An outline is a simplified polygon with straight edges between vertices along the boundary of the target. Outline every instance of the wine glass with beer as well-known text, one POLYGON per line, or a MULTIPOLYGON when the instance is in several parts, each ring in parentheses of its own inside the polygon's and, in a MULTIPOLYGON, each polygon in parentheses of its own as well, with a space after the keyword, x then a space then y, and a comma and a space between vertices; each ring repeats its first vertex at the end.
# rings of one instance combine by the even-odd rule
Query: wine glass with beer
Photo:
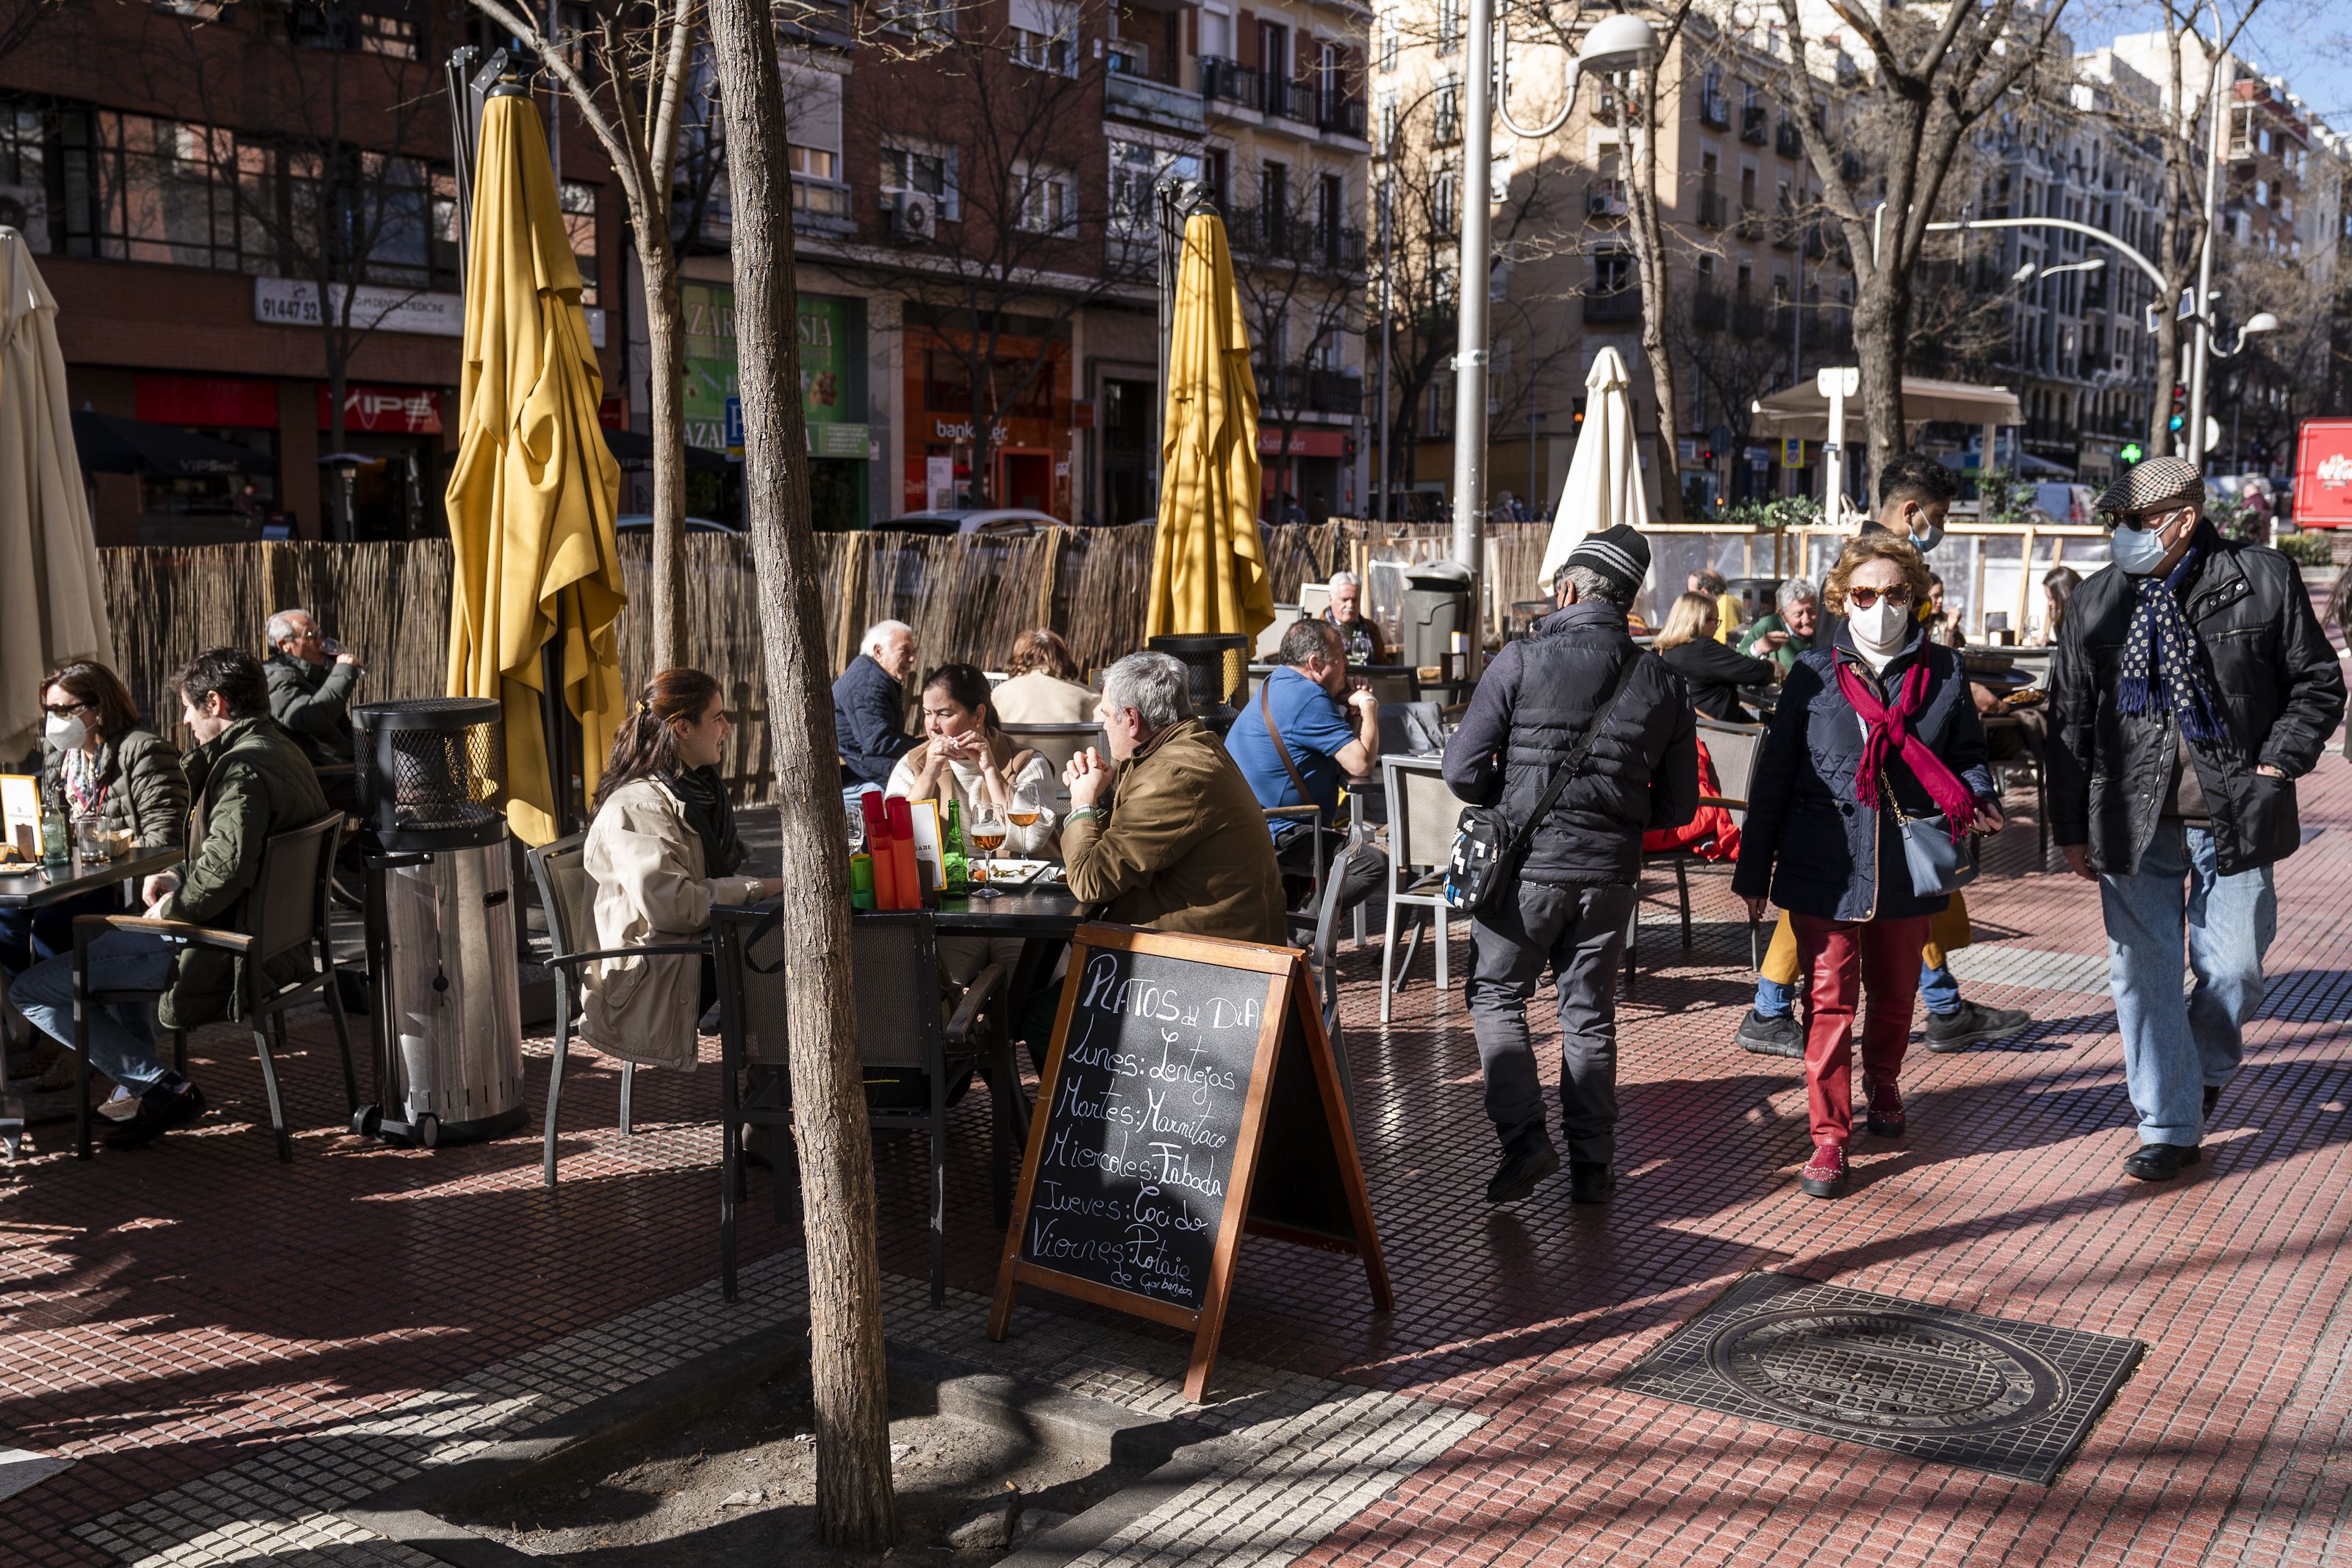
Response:
POLYGON ((1003 809, 990 800, 977 803, 969 830, 970 841, 983 856, 982 865, 977 868, 971 897, 992 899, 1002 895, 985 878, 996 852, 1003 842, 1008 831, 1006 813, 1003 809))

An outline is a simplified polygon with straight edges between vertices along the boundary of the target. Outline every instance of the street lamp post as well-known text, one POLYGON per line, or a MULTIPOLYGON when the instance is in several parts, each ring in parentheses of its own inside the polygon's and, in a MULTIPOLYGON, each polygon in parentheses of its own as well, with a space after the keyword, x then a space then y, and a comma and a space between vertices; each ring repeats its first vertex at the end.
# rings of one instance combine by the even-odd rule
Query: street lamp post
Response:
MULTIPOLYGON (((1451 555, 1472 572, 1474 613, 1482 601, 1483 538, 1486 507, 1486 450, 1490 334, 1492 120, 1498 108, 1507 127, 1520 138, 1541 139, 1559 130, 1571 112, 1580 79, 1584 75, 1610 75, 1651 65, 1660 53, 1654 32, 1643 18, 1621 13, 1604 17, 1586 34, 1578 54, 1565 68, 1563 101, 1552 120, 1538 130, 1522 127, 1510 116, 1507 101, 1496 104, 1496 0, 1472 0, 1464 83, 1466 96, 1459 247, 1454 493, 1451 555)), ((1507 73, 1508 37, 1505 31, 1501 57, 1507 73)))
POLYGON ((2222 25, 2218 1, 2213 7, 2215 39, 2207 98, 2213 121, 2209 138, 2203 203, 2204 229, 2200 258, 2195 315, 2196 326, 2190 370, 2190 394, 2188 424, 2182 434, 2187 461, 2201 467, 2205 446, 2204 434, 2209 361, 2212 351, 2210 320, 2219 168, 2228 125, 2227 108, 2221 98, 2226 57, 2222 49, 2222 25))

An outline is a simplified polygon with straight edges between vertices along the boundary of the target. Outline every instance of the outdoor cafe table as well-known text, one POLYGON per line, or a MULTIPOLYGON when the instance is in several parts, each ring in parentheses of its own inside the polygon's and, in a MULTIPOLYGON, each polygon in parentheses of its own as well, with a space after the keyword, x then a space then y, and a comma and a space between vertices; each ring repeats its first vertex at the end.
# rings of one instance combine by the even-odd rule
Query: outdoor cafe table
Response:
MULTIPOLYGON (((37 867, 24 871, 0 872, 0 908, 36 909, 125 882, 142 883, 146 877, 178 866, 184 852, 173 848, 135 851, 124 858, 86 864, 77 855, 68 874, 61 877, 37 867)), ((26 1110, 21 1098, 0 1093, 0 1145, 13 1160, 19 1151, 26 1110)))

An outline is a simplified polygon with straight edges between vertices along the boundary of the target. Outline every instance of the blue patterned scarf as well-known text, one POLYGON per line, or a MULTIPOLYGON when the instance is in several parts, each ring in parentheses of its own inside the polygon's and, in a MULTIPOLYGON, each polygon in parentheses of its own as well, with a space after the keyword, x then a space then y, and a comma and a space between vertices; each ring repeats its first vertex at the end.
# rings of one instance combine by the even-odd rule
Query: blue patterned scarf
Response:
POLYGON ((2153 713, 2168 707, 2178 715, 2183 734, 2194 742, 2224 743, 2230 737, 2199 664, 2200 643, 2180 601, 2180 593, 2209 553, 2209 539, 2200 537, 2172 571, 2160 579, 2153 574, 2128 579, 2137 599, 2122 655, 2116 708, 2122 714, 2153 713))

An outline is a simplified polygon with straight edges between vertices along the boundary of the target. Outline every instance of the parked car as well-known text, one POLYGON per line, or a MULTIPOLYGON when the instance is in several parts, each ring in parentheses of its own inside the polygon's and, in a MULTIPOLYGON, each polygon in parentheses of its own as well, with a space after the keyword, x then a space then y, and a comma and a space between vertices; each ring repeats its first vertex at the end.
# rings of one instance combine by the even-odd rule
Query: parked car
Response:
POLYGON ((877 528, 938 535, 984 534, 995 537, 1024 537, 1045 528, 1065 526, 1061 520, 1043 512, 1021 508, 967 508, 933 510, 903 515, 877 524, 877 528))
MULTIPOLYGON (((684 518, 686 531, 735 535, 741 531, 730 525, 698 517, 689 516, 684 518)), ((655 520, 650 514, 629 514, 616 518, 616 529, 620 531, 643 530, 650 533, 655 520)))

